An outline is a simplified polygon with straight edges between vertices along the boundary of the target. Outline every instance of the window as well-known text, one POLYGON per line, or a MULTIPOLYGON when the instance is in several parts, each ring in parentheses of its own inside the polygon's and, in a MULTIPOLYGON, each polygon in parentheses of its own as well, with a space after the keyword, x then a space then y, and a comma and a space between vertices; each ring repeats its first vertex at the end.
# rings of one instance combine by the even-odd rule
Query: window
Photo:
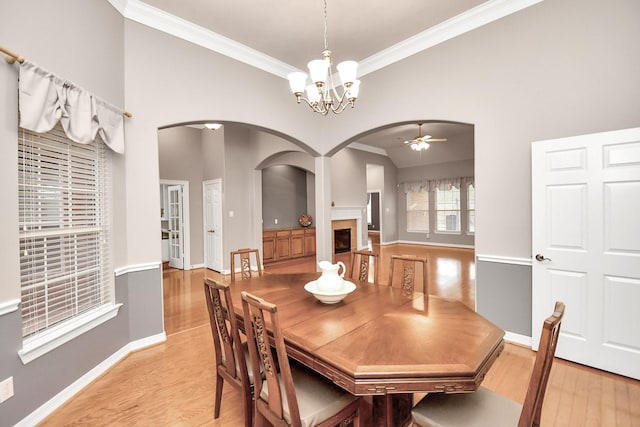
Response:
POLYGON ((407 191, 406 195, 407 209, 407 231, 418 232, 429 232, 429 192, 425 189, 416 191, 412 190, 407 191))
MULTIPOLYGON (((89 144, 79 144, 68 139, 58 124, 49 133, 39 134, 20 128, 18 148, 19 182, 19 233, 22 322, 24 345, 22 352, 36 351, 29 348, 46 334, 51 342, 64 334, 69 335, 70 322, 84 320, 99 312, 103 316, 106 305, 113 307, 113 276, 110 258, 110 152, 100 140, 89 144)), ((66 339, 53 347, 69 340, 76 334, 66 339)))
POLYGON ((468 217, 467 232, 471 234, 475 233, 475 188, 474 184, 469 184, 467 188, 467 219, 468 217))
POLYGON ((435 206, 436 214, 436 231, 441 232, 460 233, 460 189, 452 186, 447 190, 442 190, 436 187, 436 202, 435 206))

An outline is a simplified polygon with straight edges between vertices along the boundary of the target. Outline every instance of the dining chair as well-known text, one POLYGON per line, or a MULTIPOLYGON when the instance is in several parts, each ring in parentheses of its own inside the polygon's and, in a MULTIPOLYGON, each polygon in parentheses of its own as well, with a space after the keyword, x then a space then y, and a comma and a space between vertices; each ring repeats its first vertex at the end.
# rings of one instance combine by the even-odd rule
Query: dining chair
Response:
POLYGON ((539 346, 523 406, 485 387, 480 387, 476 392, 465 394, 455 394, 433 393, 427 395, 413 408, 412 413, 414 423, 422 427, 437 426, 503 427, 511 426, 526 427, 539 426, 543 401, 559 335, 561 323, 564 314, 565 306, 562 302, 556 302, 553 314, 544 321, 539 346))
POLYGON ((398 286, 410 293, 414 293, 416 282, 416 274, 422 273, 422 288, 420 291, 428 296, 428 280, 427 259, 415 256, 405 255, 392 255, 390 260, 389 279, 389 286, 398 286), (419 266, 422 266, 420 270, 419 266))
POLYGON ((370 282, 369 277, 369 272, 372 267, 373 269, 373 283, 378 283, 378 254, 374 254, 372 251, 364 250, 359 251, 353 251, 352 254, 351 279, 360 284, 364 284, 370 282))
POLYGON ((276 427, 307 427, 318 426, 322 427, 345 426, 352 422, 354 427, 360 427, 360 398, 343 390, 324 377, 305 367, 289 359, 282 332, 279 323, 277 306, 247 292, 241 292, 245 327, 249 344, 250 364, 255 380, 254 426, 265 426, 267 422, 276 427), (271 328, 273 340, 271 342, 267 324, 271 328), (263 376, 255 375, 263 370, 263 376))
POLYGON ((253 398, 252 385, 253 375, 247 369, 248 347, 242 344, 233 307, 229 285, 204 278, 204 288, 215 352, 216 374, 216 385, 214 409, 214 419, 219 418, 223 386, 226 381, 240 391, 242 395, 242 405, 244 413, 245 427, 251 427, 253 418, 253 398))
POLYGON ((258 249, 243 248, 231 252, 231 282, 235 282, 237 273, 241 275, 241 280, 247 279, 252 277, 252 254, 255 261, 258 274, 260 277, 263 273, 258 249), (237 258, 239 261, 240 272, 236 271, 235 262, 237 258))

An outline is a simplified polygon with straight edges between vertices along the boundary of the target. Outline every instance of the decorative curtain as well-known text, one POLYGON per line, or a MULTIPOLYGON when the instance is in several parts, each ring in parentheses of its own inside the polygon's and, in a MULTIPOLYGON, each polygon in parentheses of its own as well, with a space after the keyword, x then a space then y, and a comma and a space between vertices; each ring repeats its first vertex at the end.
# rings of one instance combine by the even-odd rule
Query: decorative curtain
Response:
POLYGON ((419 182, 410 182, 404 183, 404 190, 405 194, 411 192, 430 191, 430 185, 431 181, 421 181, 419 182))
POLYGON ((93 141, 98 134, 106 145, 114 151, 120 154, 124 153, 124 126, 123 111, 70 82, 54 75, 38 66, 25 60, 20 66, 19 87, 19 98, 20 126, 33 132, 42 133, 50 131, 59 121, 68 138, 78 143, 87 144, 93 141))
POLYGON ((451 189, 453 187, 460 189, 463 184, 474 184, 474 177, 457 177, 455 178, 446 178, 434 180, 428 180, 416 182, 410 182, 404 183, 404 193, 412 192, 427 191, 438 189, 444 191, 451 189))

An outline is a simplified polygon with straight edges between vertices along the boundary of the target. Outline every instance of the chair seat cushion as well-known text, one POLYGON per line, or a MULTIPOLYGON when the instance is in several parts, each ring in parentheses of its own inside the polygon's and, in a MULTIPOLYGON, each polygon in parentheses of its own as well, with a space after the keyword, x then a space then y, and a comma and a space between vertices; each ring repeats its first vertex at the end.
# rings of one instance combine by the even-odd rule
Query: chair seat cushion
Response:
MULTIPOLYGON (((312 427, 329 418, 359 398, 343 390, 328 380, 316 373, 302 366, 292 363, 291 368, 292 376, 296 392, 301 419, 302 427, 312 427)), ((291 420, 286 395, 283 395, 284 418, 291 425, 291 420)), ((264 400, 268 402, 268 391, 265 383, 259 396, 264 400)), ((284 384, 279 376, 281 389, 284 393, 284 384)))
POLYGON ((484 387, 480 387, 477 391, 472 393, 458 394, 430 393, 426 396, 413 408, 412 413, 415 422, 424 427, 445 427, 461 426, 468 427, 478 426, 505 427, 516 427, 522 410, 521 405, 507 398, 484 387))

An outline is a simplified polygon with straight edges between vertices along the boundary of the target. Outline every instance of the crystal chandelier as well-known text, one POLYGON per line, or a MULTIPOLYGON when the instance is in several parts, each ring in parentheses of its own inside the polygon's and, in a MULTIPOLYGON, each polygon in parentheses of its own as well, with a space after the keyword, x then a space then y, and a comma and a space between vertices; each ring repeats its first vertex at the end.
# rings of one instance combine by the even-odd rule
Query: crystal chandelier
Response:
POLYGON ((331 52, 328 48, 327 35, 327 2, 324 0, 324 50, 322 54, 323 59, 312 60, 308 64, 311 84, 307 85, 307 74, 302 72, 292 72, 288 76, 290 87, 299 104, 303 99, 314 111, 323 115, 327 115, 329 111, 339 115, 349 104, 353 108, 358 95, 360 81, 355 79, 358 63, 354 61, 344 61, 336 66, 343 87, 341 96, 334 84, 333 78, 331 52), (306 98, 302 95, 306 92, 306 98))

